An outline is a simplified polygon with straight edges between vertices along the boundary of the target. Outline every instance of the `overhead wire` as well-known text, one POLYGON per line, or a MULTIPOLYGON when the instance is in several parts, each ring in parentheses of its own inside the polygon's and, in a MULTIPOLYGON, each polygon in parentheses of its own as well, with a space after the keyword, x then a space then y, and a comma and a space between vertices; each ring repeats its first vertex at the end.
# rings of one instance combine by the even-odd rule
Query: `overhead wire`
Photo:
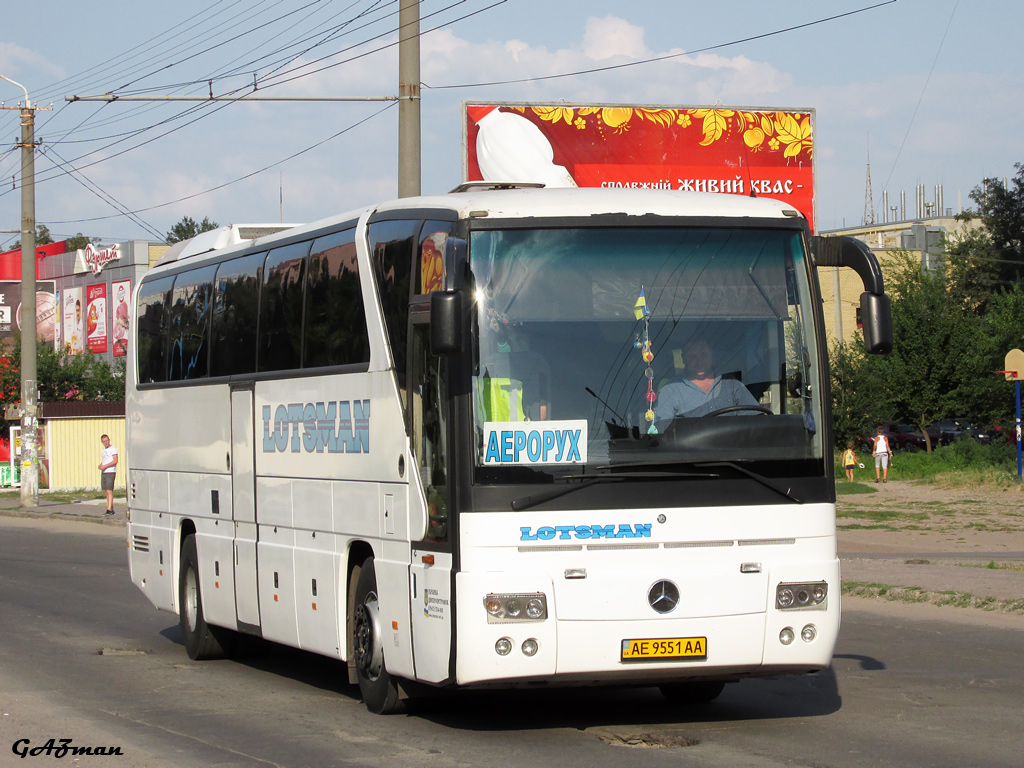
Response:
POLYGON ((142 228, 155 235, 161 242, 165 235, 140 217, 137 212, 131 210, 112 195, 101 188, 90 179, 72 166, 58 154, 52 146, 45 148, 42 154, 53 162, 52 154, 58 161, 57 165, 69 175, 74 180, 119 212, 119 214, 127 217, 142 228))
POLYGON ((682 52, 617 64, 543 76, 530 77, 480 83, 467 83, 432 86, 424 83, 422 87, 436 90, 469 88, 538 82, 563 78, 580 76, 622 69, 670 60, 751 42, 811 27, 869 11, 897 2, 897 0, 885 0, 876 4, 808 22, 719 44, 682 52))
MULTIPOLYGON (((395 102, 390 102, 376 112, 337 132, 301 150, 261 168, 230 181, 197 193, 155 205, 137 209, 134 213, 143 213, 190 200, 227 187, 258 175, 305 154, 358 127, 382 114, 395 106, 395 102)), ((56 224, 83 223, 118 218, 114 216, 106 216, 81 219, 76 219, 52 222, 56 224)))

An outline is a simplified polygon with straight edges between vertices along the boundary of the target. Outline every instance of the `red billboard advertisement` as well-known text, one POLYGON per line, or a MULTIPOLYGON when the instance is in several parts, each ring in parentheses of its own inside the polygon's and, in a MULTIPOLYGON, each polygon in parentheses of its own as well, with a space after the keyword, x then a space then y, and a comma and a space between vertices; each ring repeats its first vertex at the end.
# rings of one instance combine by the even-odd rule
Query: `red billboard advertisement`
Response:
POLYGON ((540 181, 549 186, 567 186, 687 190, 768 197, 788 202, 805 216, 814 230, 813 144, 814 110, 754 109, 714 107, 647 107, 612 105, 469 103, 464 105, 464 173, 466 181, 540 181))
POLYGON ((113 357, 125 356, 127 352, 129 318, 130 314, 131 280, 124 280, 111 283, 111 299, 113 306, 112 316, 113 320, 113 357))
POLYGON ((107 288, 105 284, 86 286, 86 344, 90 353, 106 353, 108 348, 107 335, 107 288))

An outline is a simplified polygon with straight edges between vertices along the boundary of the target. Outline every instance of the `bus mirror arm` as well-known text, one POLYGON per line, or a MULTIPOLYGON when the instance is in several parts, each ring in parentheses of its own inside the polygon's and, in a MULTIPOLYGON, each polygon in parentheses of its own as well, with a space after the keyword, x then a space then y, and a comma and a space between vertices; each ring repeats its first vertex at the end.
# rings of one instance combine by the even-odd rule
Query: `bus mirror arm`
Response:
POLYGON ((865 290, 860 297, 861 319, 866 351, 870 354, 886 354, 892 350, 893 334, 890 298, 885 294, 881 269, 876 257, 866 244, 850 236, 830 237, 815 236, 811 242, 815 265, 819 267, 846 267, 854 269, 861 277, 865 290))
POLYGON ((459 354, 462 350, 462 328, 463 324, 462 307, 462 299, 460 291, 436 291, 431 294, 431 353, 436 356, 449 356, 459 354))

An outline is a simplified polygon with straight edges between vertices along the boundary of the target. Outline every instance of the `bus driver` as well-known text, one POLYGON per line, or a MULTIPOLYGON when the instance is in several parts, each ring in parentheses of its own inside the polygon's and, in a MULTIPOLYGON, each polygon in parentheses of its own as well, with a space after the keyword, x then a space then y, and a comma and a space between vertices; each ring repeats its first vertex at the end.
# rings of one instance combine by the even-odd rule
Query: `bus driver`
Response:
POLYGON ((739 380, 723 378, 715 373, 711 348, 704 340, 693 340, 685 346, 682 353, 685 377, 682 381, 670 383, 661 388, 656 404, 656 421, 669 421, 677 416, 692 417, 701 416, 726 407, 740 405, 758 406, 757 401, 739 380))

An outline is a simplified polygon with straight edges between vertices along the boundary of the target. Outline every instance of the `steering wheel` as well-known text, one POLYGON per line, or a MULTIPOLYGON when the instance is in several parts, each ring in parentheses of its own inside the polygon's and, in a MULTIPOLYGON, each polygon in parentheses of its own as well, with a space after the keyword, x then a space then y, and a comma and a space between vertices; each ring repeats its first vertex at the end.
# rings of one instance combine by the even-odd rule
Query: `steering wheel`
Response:
POLYGON ((745 411, 752 411, 766 415, 774 415, 770 408, 759 405, 733 405, 718 409, 703 415, 701 418, 713 417, 729 413, 745 411))

